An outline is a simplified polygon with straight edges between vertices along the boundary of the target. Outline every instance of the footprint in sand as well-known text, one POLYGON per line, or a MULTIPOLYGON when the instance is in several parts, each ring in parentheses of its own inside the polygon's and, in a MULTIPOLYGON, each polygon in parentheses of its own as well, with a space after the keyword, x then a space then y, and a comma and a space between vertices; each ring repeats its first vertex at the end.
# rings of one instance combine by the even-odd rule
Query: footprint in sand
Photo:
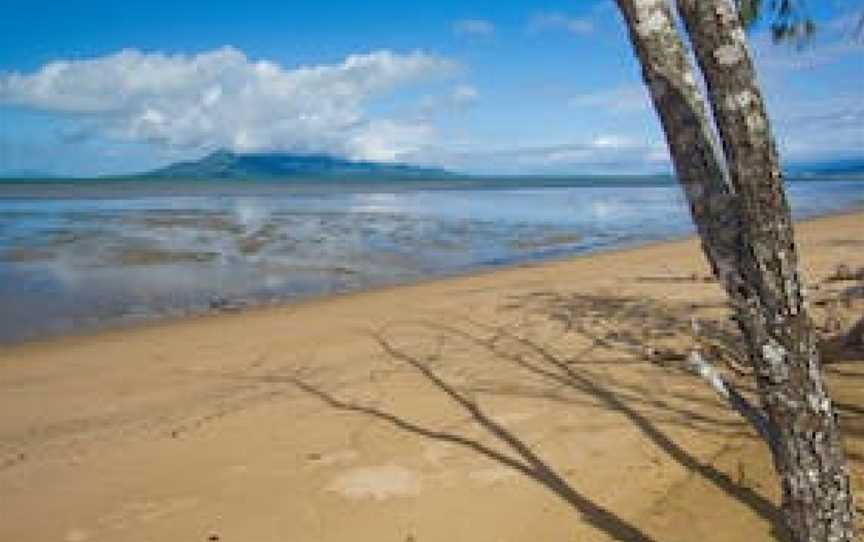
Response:
POLYGON ((346 471, 331 482, 326 489, 352 499, 362 499, 371 498, 379 501, 399 497, 415 496, 422 491, 422 482, 419 474, 409 469, 395 465, 378 466, 358 468, 346 471))

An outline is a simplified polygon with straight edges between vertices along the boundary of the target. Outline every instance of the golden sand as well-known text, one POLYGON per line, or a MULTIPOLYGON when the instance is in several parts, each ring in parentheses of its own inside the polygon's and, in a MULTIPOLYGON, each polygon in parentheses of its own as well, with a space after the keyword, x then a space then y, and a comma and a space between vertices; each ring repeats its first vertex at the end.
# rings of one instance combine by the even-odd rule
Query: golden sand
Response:
MULTIPOLYGON (((703 383, 680 370, 680 358, 690 343, 689 318, 698 316, 714 341, 736 347, 719 287, 711 281, 694 239, 263 309, 211 316, 0 348, 0 542, 154 541, 531 542, 544 540, 717 541, 770 540, 777 521, 777 488, 765 446, 703 383)), ((864 301, 851 290, 855 282, 829 279, 840 265, 864 268, 864 214, 849 214, 805 222, 797 227, 805 274, 813 290, 814 314, 828 338, 864 312, 864 301)), ((833 349, 825 369, 839 411, 857 489, 864 488, 864 354, 833 349)))

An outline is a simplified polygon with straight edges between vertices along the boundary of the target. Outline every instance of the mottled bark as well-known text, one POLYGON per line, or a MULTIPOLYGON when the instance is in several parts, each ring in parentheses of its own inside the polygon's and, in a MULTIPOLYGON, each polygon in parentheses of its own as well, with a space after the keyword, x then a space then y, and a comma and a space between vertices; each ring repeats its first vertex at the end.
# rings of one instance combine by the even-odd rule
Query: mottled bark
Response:
POLYGON ((715 392, 729 402, 730 406, 744 417, 758 433, 772 448, 772 452, 776 453, 772 446, 779 442, 774 427, 761 410, 755 407, 735 389, 713 365, 705 359, 698 350, 692 351, 688 360, 692 370, 710 385, 715 392))
POLYGON ((631 41, 641 64, 643 77, 664 130, 675 170, 685 194, 707 258, 715 273, 723 282, 739 282, 737 256, 739 242, 738 237, 740 219, 736 201, 728 183, 722 156, 708 122, 703 98, 668 6, 663 0, 619 0, 618 4, 629 29, 631 41))
MULTIPOLYGON (((730 189, 722 157, 707 118, 704 101, 669 8, 664 2, 644 2, 620 1, 619 6, 625 18, 635 50, 642 68, 642 74, 665 132, 678 179, 684 189, 694 222, 700 235, 703 250, 714 272, 730 291, 743 280, 739 274, 738 251, 740 244, 740 218, 736 200, 730 189)), ((697 350, 690 360, 691 369, 702 378, 761 434, 774 446, 770 424, 765 417, 741 398, 697 350)))
POLYGON ((739 263, 744 282, 739 285, 738 320, 748 344, 762 404, 777 431, 781 443, 774 459, 783 490, 783 512, 794 539, 805 541, 852 541, 852 502, 847 469, 832 404, 823 386, 815 330, 807 312, 789 208, 784 193, 780 165, 762 97, 755 75, 740 19, 729 0, 678 0, 678 9, 684 21, 708 89, 708 97, 723 145, 732 184, 740 204, 742 235, 739 263))
POLYGON ((852 541, 852 504, 845 458, 841 446, 832 405, 822 385, 815 333, 806 310, 788 206, 785 198, 776 151, 740 21, 729 0, 677 0, 708 89, 710 102, 723 147, 725 162, 719 157, 698 87, 668 4, 663 0, 618 0, 655 106, 662 123, 677 175, 685 190, 706 256, 729 297, 748 347, 770 430, 759 431, 768 439, 783 491, 783 512, 795 542, 852 541))

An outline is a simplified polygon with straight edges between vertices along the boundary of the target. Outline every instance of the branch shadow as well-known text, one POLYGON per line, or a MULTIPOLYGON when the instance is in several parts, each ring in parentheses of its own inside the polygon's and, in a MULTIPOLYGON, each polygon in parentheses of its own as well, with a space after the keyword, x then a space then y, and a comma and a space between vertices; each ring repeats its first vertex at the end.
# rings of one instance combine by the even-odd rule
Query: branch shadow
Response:
MULTIPOLYGON (((747 506, 755 513, 770 523, 776 532, 783 532, 783 524, 779 509, 767 499, 750 488, 739 485, 728 475, 709 464, 701 462, 670 438, 647 416, 629 404, 630 400, 641 407, 651 406, 666 411, 676 411, 675 407, 669 403, 649 396, 637 397, 630 396, 628 401, 626 392, 622 394, 619 385, 614 389, 575 369, 575 365, 563 361, 542 345, 500 327, 493 328, 477 322, 471 322, 476 326, 483 327, 495 334, 492 339, 484 341, 462 331, 448 326, 438 326, 488 349, 501 359, 514 363, 531 372, 597 400, 607 409, 621 414, 646 437, 672 459, 691 472, 702 477, 724 492, 747 506), (518 354, 514 355, 507 342, 514 342, 536 354, 533 360, 518 354)), ((677 414, 691 420, 701 415, 695 412, 678 409, 677 414)), ((702 416, 702 420, 711 425, 722 425, 723 421, 702 416)), ((695 426, 684 421, 683 425, 695 426)))
MULTIPOLYGON (((698 457, 663 428, 685 428, 701 434, 755 441, 759 439, 744 421, 724 414, 722 402, 695 380, 694 385, 659 391, 633 378, 620 379, 601 371, 640 366, 685 378, 682 368, 686 355, 682 346, 693 340, 690 317, 700 315, 700 346, 709 350, 713 359, 722 361, 723 369, 742 392, 753 398, 752 376, 734 324, 720 304, 695 305, 609 295, 566 294, 552 291, 538 291, 504 298, 498 313, 515 315, 504 324, 489 324, 466 317, 447 319, 447 323, 424 321, 400 321, 369 333, 386 358, 428 382, 506 451, 451 429, 441 429, 364 401, 359 402, 298 377, 276 376, 270 382, 287 382, 334 409, 368 416, 407 432, 426 438, 455 444, 516 471, 551 491, 583 516, 586 522, 618 540, 644 542, 653 540, 646 532, 595 502, 567 480, 512 431, 488 415, 473 398, 479 395, 551 400, 560 404, 613 412, 676 464, 747 508, 770 525, 776 540, 789 539, 779 507, 753 488, 713 464, 729 445, 713 457, 698 457), (444 377, 440 345, 436 354, 411 354, 388 338, 390 330, 405 324, 426 335, 481 349, 481 358, 531 375, 531 379, 507 381, 505 374, 458 385, 444 377), (532 331, 542 329, 539 339, 532 331)), ((837 403, 840 414, 860 415, 860 406, 837 403)))
MULTIPOLYGON (((812 287, 819 293, 812 303, 815 312, 821 316, 817 322, 817 329, 822 334, 820 347, 823 365, 829 373, 834 369, 833 365, 864 360, 864 318, 861 313, 864 306, 864 268, 860 268, 857 272, 852 272, 847 265, 840 265, 833 274, 812 287)), ((843 376, 861 377, 861 375, 847 373, 843 376)))
MULTIPOLYGON (((525 299, 511 298, 505 308, 542 316, 559 324, 563 334, 577 334, 588 339, 588 345, 565 360, 543 344, 516 333, 507 326, 492 326, 466 318, 463 326, 433 322, 402 322, 445 337, 457 338, 482 348, 498 361, 510 364, 539 378, 545 385, 533 388, 522 383, 462 386, 460 391, 432 369, 430 363, 397 348, 379 331, 370 333, 383 352, 393 360, 406 364, 462 409, 488 433, 517 455, 512 457, 459 434, 435 430, 376 407, 343 400, 303 380, 291 379, 294 385, 333 408, 367 415, 423 437, 457 444, 513 469, 548 488, 582 514, 589 523, 620 540, 648 541, 648 535, 587 498, 569 484, 515 435, 489 417, 470 397, 478 393, 540 398, 616 412, 672 460, 747 507, 770 524, 775 537, 780 540, 788 539, 779 508, 750 487, 735 482, 730 475, 698 459, 659 428, 659 424, 671 424, 715 435, 755 438, 744 423, 706 414, 654 396, 641 386, 601 378, 583 369, 602 361, 596 354, 597 349, 620 354, 608 362, 616 365, 678 362, 684 358, 669 347, 652 345, 651 339, 680 335, 690 328, 677 311, 663 305, 645 306, 645 300, 592 296, 564 296, 547 292, 535 293, 526 307, 525 299), (600 329, 585 322, 599 316, 608 324, 600 329), (648 410, 662 412, 662 416, 643 414, 648 410)), ((708 322, 707 334, 727 356, 737 355, 731 324, 708 322)), ((689 405, 717 408, 717 399, 695 395, 675 397, 689 405)))
POLYGON ((503 453, 478 441, 453 432, 430 429, 396 414, 373 407, 342 400, 298 378, 291 378, 290 382, 303 391, 316 397, 334 409, 362 414, 390 424, 398 429, 419 435, 425 438, 456 444, 512 469, 545 487, 573 508, 591 525, 620 541, 629 542, 658 542, 637 527, 597 504, 573 487, 526 444, 510 431, 487 415, 478 404, 444 380, 424 362, 396 348, 380 334, 376 333, 372 335, 385 353, 394 359, 408 364, 440 391, 451 401, 469 414, 471 418, 490 435, 509 449, 515 456, 503 453))
MULTIPOLYGON (((664 367, 679 367, 686 356, 680 345, 697 341, 710 358, 719 362, 728 378, 752 400, 756 400, 751 367, 734 321, 723 306, 664 302, 650 299, 608 295, 563 294, 555 291, 537 291, 508 298, 506 307, 523 314, 527 313, 559 324, 562 334, 579 334, 591 345, 580 353, 595 358, 597 350, 630 354, 664 367), (694 337, 690 327, 693 316, 700 316, 700 337, 694 337)), ((606 389, 595 380, 587 380, 574 369, 578 364, 555 356, 542 344, 531 344, 522 338, 514 337, 522 344, 533 349, 551 366, 556 367, 558 382, 569 381, 578 388, 604 400, 609 408, 620 411, 651 440, 677 461, 745 504, 773 525, 774 536, 786 540, 789 536, 777 507, 754 491, 738 486, 725 474, 708 465, 694 465, 692 457, 662 433, 641 412, 648 406, 669 412, 662 399, 630 398, 617 386, 606 389)), ((838 325, 832 330, 826 324, 832 318, 861 318, 856 304, 864 299, 864 285, 824 293, 822 306, 834 311, 814 311, 813 318, 822 335, 823 371, 844 380, 847 388, 863 373, 848 370, 853 366, 843 362, 863 360, 862 350, 831 348, 844 339, 846 326, 838 325)), ((842 424, 844 436, 849 439, 860 439, 864 434, 864 428, 860 422, 864 408, 843 399, 843 393, 833 400, 842 424)), ((860 462, 860 455, 850 454, 850 461, 860 462)), ((687 399, 688 405, 695 403, 692 397, 687 399)), ((499 351, 500 357, 506 357, 506 352, 499 351)))

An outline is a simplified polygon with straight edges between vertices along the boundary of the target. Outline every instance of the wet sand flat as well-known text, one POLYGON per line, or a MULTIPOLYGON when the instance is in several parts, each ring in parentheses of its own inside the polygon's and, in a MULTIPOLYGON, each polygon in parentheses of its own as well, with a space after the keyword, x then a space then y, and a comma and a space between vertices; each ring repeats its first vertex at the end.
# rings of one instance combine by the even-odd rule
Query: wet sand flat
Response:
MULTIPOLYGON (((548 260, 688 236, 694 231, 679 187, 667 179, 637 184, 606 178, 559 179, 560 186, 510 179, 380 182, 376 184, 245 181, 241 183, 75 181, 63 183, 3 183, 0 187, 0 300, 0 343, 8 344, 228 309, 283 304, 288 301, 411 283, 522 263, 548 260)), ((788 190, 793 217, 804 218, 862 208, 864 193, 860 182, 841 178, 789 182, 788 190)))
MULTIPOLYGON (((394 541, 399 542, 580 540, 677 541, 771 540, 776 533, 778 493, 766 450, 750 429, 701 383, 681 370, 680 359, 690 345, 689 318, 700 318, 708 341, 734 352, 736 343, 720 289, 712 280, 693 239, 268 308, 191 318, 0 348, 0 541, 394 541)), ((797 231, 815 318, 826 338, 826 374, 838 408, 856 490, 864 488, 864 352, 832 346, 830 339, 864 313, 864 298, 855 271, 864 268, 864 213, 851 213, 799 223, 797 231)), ((750 379, 733 375, 747 393, 750 379)))

